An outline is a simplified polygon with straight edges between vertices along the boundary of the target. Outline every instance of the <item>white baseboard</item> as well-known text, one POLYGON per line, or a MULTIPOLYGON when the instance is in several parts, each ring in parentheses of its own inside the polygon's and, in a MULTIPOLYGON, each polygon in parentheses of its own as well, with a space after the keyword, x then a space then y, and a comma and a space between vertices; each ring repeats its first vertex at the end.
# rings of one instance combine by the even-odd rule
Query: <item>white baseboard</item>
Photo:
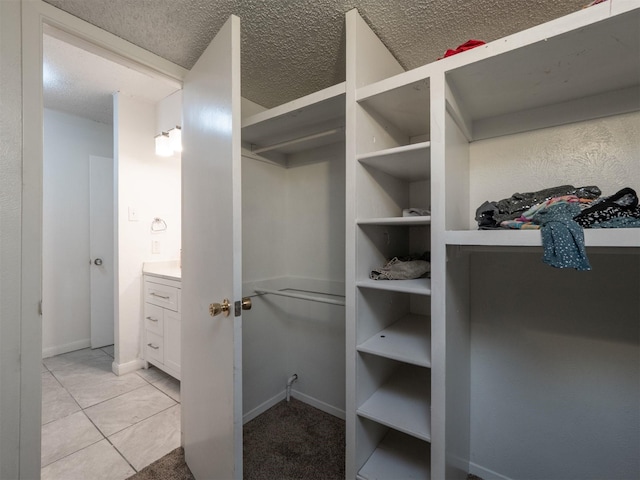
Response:
POLYGON ((127 374, 143 368, 144 364, 143 360, 139 358, 132 361, 120 364, 116 363, 115 359, 112 365, 112 372, 119 376, 127 374))
POLYGON ((263 413, 278 403, 286 398, 286 392, 284 389, 283 391, 259 405, 250 411, 243 415, 243 424, 247 423, 263 413))
POLYGON ((42 358, 46 358, 90 347, 91 345, 91 339, 83 339, 63 345, 60 345, 51 347, 43 348, 42 353, 42 358))
POLYGON ((328 404, 296 390, 292 389, 291 396, 318 409, 344 420, 346 417, 345 411, 328 404))
POLYGON ((511 480, 510 478, 493 471, 480 466, 472 462, 469 462, 469 469, 471 474, 481 477, 484 480, 511 480))
MULTIPOLYGON (((344 420, 346 418, 345 411, 339 409, 319 400, 295 390, 291 390, 291 397, 325 412, 344 420)), ((243 424, 247 423, 260 415, 286 398, 286 390, 284 390, 243 415, 243 424)))

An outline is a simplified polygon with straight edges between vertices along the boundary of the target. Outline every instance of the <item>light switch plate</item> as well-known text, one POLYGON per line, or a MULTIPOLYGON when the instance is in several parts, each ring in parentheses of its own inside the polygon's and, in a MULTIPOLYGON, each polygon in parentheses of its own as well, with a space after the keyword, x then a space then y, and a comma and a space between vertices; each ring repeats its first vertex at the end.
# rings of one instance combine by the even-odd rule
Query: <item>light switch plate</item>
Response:
POLYGON ((128 210, 128 220, 134 222, 138 221, 138 214, 137 209, 133 207, 129 207, 128 210))
POLYGON ((160 252, 160 241, 158 240, 153 240, 152 243, 152 254, 159 254, 160 252))

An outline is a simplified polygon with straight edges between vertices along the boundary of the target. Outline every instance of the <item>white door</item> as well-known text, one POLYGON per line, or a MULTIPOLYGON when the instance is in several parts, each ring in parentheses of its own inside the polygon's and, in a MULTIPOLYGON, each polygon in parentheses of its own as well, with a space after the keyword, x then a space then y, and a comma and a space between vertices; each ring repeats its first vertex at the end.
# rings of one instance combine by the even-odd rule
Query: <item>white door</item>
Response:
POLYGON ((234 314, 234 303, 241 300, 241 224, 240 59, 240 19, 232 15, 185 78, 183 94, 182 215, 182 353, 181 380, 182 428, 186 462, 197 479, 242 479, 242 380, 241 353, 242 331, 241 317, 234 314), (210 303, 221 303, 227 298, 231 304, 230 315, 210 316, 210 303))
POLYGON ((90 177, 89 181, 90 201, 90 216, 89 220, 90 232, 90 279, 91 349, 114 344, 114 201, 113 160, 110 158, 90 156, 90 177))

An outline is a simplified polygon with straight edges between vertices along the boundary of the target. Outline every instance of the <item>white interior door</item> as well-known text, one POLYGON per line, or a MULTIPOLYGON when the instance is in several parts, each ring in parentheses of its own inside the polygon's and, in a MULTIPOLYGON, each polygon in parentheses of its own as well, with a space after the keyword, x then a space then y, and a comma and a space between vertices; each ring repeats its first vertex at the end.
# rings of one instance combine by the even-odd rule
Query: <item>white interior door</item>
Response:
POLYGON ((90 201, 89 225, 90 229, 90 244, 89 248, 91 264, 90 269, 90 277, 91 349, 114 344, 114 201, 113 160, 110 158, 90 156, 90 177, 89 181, 90 201))
POLYGON ((234 316, 234 302, 241 300, 241 208, 240 77, 240 19, 232 15, 186 77, 183 90, 182 219, 182 356, 181 378, 182 428, 186 462, 197 479, 242 479, 242 380, 241 353, 242 331, 241 316, 234 316), (209 311, 211 303, 221 303, 226 298, 232 304, 229 316, 222 314, 212 317, 209 311))

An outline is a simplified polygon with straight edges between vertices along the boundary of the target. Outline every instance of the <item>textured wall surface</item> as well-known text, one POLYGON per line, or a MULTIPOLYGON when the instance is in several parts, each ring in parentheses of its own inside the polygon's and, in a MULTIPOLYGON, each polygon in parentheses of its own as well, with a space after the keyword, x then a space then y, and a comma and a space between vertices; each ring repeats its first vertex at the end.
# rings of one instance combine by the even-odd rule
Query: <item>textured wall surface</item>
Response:
POLYGON ((114 0, 107 2, 100 0, 44 0, 55 6, 186 68, 192 66, 230 14, 239 15, 242 27, 242 96, 264 106, 272 107, 343 81, 345 76, 345 42, 344 13, 355 7, 407 70, 441 58, 447 48, 453 48, 471 38, 491 41, 578 10, 588 0, 529 0, 525 2, 514 0, 403 0, 391 1, 369 0, 299 0, 295 1, 235 0, 114 0))
MULTIPOLYGON (((471 146, 471 166, 470 207, 472 214, 485 200, 494 201, 509 197, 516 192, 529 192, 566 184, 577 186, 598 185, 604 195, 610 195, 624 187, 631 187, 640 193, 640 157, 638 153, 638 139, 640 135, 640 113, 634 113, 604 118, 474 142, 471 146)), ((471 219, 471 228, 475 228, 475 222, 471 219)))

